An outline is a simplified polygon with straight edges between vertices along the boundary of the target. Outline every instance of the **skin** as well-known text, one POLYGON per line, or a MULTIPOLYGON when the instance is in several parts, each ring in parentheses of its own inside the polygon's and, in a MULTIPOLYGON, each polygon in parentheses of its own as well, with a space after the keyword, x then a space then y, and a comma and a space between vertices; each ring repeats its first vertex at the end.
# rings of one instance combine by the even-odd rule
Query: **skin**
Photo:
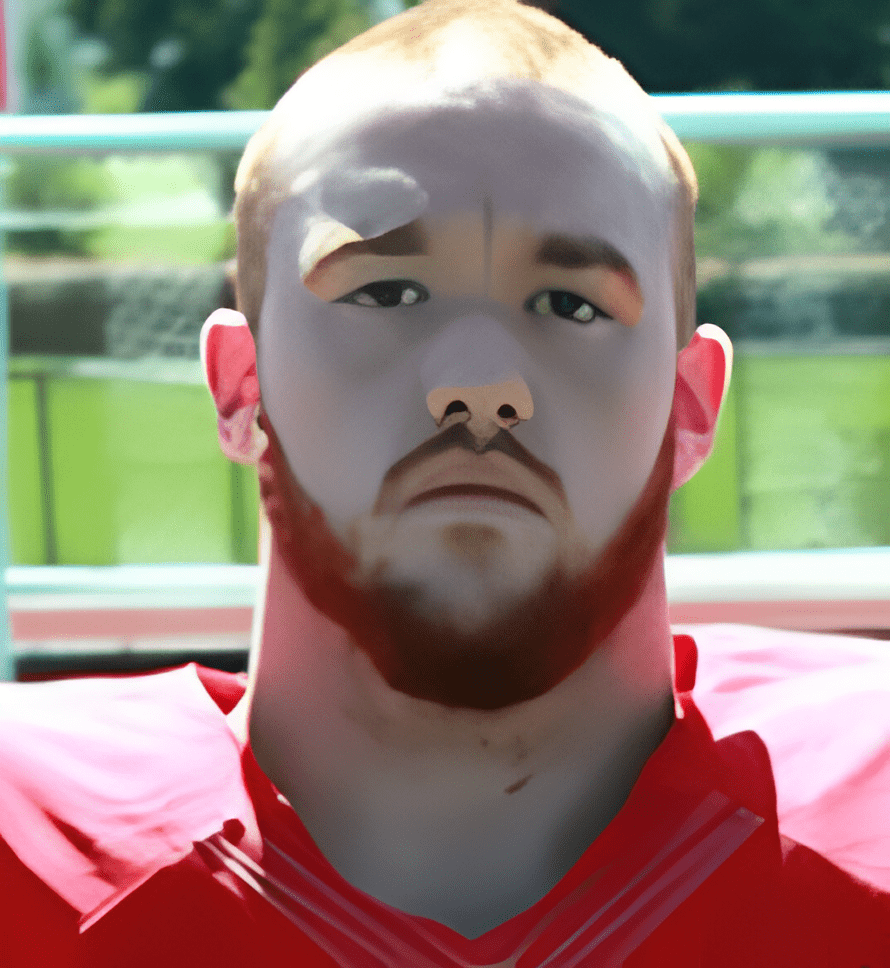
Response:
MULTIPOLYGON (((399 225, 364 226, 363 240, 411 225, 425 240, 424 252, 371 251, 354 241, 306 259, 307 226, 316 215, 299 194, 280 204, 271 235, 258 362, 263 407, 292 471, 362 575, 411 592, 412 607, 447 627, 480 629, 524 600, 555 564, 572 576, 591 563, 625 519, 645 487, 669 424, 676 440, 674 484, 691 475, 710 445, 727 373, 728 345, 712 331, 683 351, 677 380, 668 211, 663 196, 641 190, 637 154, 617 146, 590 113, 556 112, 529 87, 448 115, 436 103, 402 130, 362 120, 319 153, 337 159, 332 184, 346 171, 360 176, 372 197, 376 172, 395 170, 423 211, 405 205, 399 225), (450 425, 462 421, 480 449, 499 432, 508 433, 552 475, 547 483, 520 461, 453 447, 398 474, 399 463, 450 425), (594 239, 603 258, 584 266, 543 265, 538 255, 552 236, 594 239), (386 309, 356 302, 371 283, 407 279, 430 298, 386 309), (570 292, 605 314, 583 321, 535 312, 535 299, 543 293, 570 292), (491 147, 482 157, 445 148, 475 143, 491 147), (500 158, 515 160, 508 179, 490 162, 500 158), (441 487, 463 488, 446 499, 423 497, 441 487), (444 121, 458 137, 438 140, 444 121), (559 163, 559 179, 540 178, 559 163)), ((262 552, 266 580, 247 695, 231 719, 334 867, 353 884, 389 903, 475 937, 539 899, 561 878, 614 815, 673 720, 671 652, 661 550, 634 605, 571 673, 539 695, 495 709, 467 708, 419 698, 396 689, 340 624, 311 603, 266 529, 262 552)), ((262 433, 247 419, 259 406, 246 327, 230 316, 210 323, 203 352, 228 453, 256 455, 262 433)), ((339 203, 341 225, 356 215, 339 203)))
MULTIPOLYGON (((527 385, 536 412, 511 430, 516 440, 560 477, 572 517, 555 528, 564 547, 579 537, 593 554, 603 546, 635 501, 653 465, 667 425, 674 384, 675 356, 668 217, 637 176, 628 174, 607 133, 589 124, 590 109, 558 95, 553 106, 531 85, 509 85, 496 97, 481 95, 468 107, 435 106, 406 111, 404 127, 390 111, 384 132, 374 117, 351 131, 326 154, 336 159, 331 185, 364 180, 366 193, 374 199, 379 172, 399 172, 411 196, 415 185, 426 195, 425 212, 416 220, 430 243, 423 255, 353 254, 348 245, 321 263, 302 281, 298 262, 306 225, 312 218, 302 197, 281 204, 271 232, 258 364, 264 405, 299 481, 343 539, 373 507, 386 472, 434 432, 428 395, 455 386, 493 386, 517 377, 527 385), (539 265, 534 254, 553 236, 597 241, 627 260, 630 270, 539 265), (377 279, 412 279, 429 293, 428 301, 388 310, 332 302, 377 279), (527 311, 528 299, 550 290, 574 292, 608 315, 587 325, 527 311), (332 467, 361 467, 361 472, 332 481, 332 467), (541 186, 538 172, 557 168, 560 180, 541 186), (464 144, 489 144, 488 157, 480 160, 464 144), (501 180, 500 162, 509 157, 513 177, 501 180), (619 200, 629 193, 639 198, 639 212, 619 200), (312 407, 313 420, 288 419, 312 407), (590 184, 591 165, 603 174, 590 184)), ((353 211, 336 199, 328 206, 373 237, 387 221, 363 210, 364 192, 353 211)))

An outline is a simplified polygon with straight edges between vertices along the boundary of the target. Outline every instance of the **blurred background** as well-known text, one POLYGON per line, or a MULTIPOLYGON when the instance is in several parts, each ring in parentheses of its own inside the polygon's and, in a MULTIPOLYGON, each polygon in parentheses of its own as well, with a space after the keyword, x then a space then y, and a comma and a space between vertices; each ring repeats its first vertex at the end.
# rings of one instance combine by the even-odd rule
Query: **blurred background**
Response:
MULTIPOLYGON (((163 149, 145 153, 1 153, 3 272, 9 303, 9 519, 11 564, 94 566, 189 562, 249 564, 256 561, 257 494, 253 473, 225 461, 217 451, 213 411, 198 370, 198 332, 208 312, 233 300, 227 277, 236 246, 229 216, 238 151, 163 149)), ((776 141, 759 146, 687 143, 702 185, 698 219, 699 322, 716 322, 731 335, 739 355, 714 459, 673 501, 670 546, 673 553, 881 547, 890 539, 890 151, 855 142, 789 148, 776 141)), ((8 112, 26 115, 257 111, 270 108, 305 67, 369 25, 404 9, 403 0, 5 0, 8 112)), ((628 0, 544 0, 540 4, 619 58, 647 90, 654 93, 881 90, 890 86, 890 5, 873 0, 628 0)))

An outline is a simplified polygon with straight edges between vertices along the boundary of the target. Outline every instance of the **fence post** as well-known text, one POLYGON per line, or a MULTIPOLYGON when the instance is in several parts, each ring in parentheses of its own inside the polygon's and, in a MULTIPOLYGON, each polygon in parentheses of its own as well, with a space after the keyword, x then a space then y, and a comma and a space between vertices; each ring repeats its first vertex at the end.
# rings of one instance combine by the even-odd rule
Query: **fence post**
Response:
MULTIPOLYGON (((3 267, 5 248, 5 232, 0 226, 0 377, 0 466, 0 682, 14 679, 14 665, 7 605, 6 573, 9 562, 8 491, 8 362, 9 328, 8 298, 3 267)), ((0 156, 0 212, 5 208, 5 179, 8 161, 0 156)))

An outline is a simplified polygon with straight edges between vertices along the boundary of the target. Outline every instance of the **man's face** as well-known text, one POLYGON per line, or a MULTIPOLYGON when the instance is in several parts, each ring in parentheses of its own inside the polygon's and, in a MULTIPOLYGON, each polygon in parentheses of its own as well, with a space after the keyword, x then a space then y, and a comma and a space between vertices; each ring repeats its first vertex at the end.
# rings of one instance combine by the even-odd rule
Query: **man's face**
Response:
POLYGON ((358 564, 355 579, 403 591, 412 610, 464 630, 479 628, 532 595, 555 570, 571 577, 591 565, 640 497, 665 435, 674 387, 676 351, 670 260, 670 213, 657 158, 641 171, 643 150, 617 146, 611 118, 599 124, 591 108, 529 86, 384 114, 322 137, 304 172, 303 191, 279 206, 271 237, 257 361, 264 406, 294 475, 358 564), (313 230, 327 222, 338 222, 369 240, 340 247, 304 271, 313 230))

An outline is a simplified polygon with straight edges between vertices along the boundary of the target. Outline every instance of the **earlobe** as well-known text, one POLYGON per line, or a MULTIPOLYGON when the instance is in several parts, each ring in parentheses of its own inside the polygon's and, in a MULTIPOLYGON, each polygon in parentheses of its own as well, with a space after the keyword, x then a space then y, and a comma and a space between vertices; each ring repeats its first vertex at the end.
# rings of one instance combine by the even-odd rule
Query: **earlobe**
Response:
POLYGON ((719 413, 728 389, 732 365, 732 345, 727 335, 716 326, 707 324, 698 328, 690 343, 679 353, 672 413, 676 438, 675 457, 672 490, 676 490, 696 473, 712 451, 719 413))
POLYGON ((266 449, 269 441, 257 422, 260 406, 260 394, 257 374, 255 344, 244 315, 233 310, 217 309, 207 320, 202 329, 200 342, 202 363, 207 384, 214 401, 218 416, 218 431, 220 446, 225 456, 239 463, 254 464, 266 449))

